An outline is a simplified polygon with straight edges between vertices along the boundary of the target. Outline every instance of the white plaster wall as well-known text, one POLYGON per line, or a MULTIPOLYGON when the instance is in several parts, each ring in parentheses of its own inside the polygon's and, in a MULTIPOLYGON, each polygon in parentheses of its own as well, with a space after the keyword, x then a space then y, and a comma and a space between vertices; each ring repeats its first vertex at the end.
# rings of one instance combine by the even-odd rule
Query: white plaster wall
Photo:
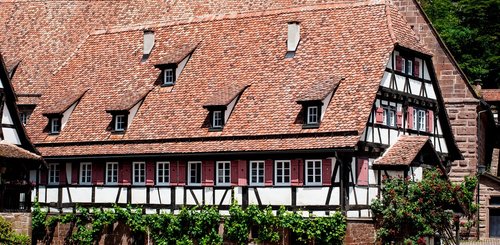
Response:
MULTIPOLYGON (((224 194, 226 190, 224 190, 218 189, 214 191, 215 199, 215 205, 218 205, 222 202, 222 205, 230 205, 231 203, 231 190, 228 190, 228 191, 225 197, 224 196, 224 194), (222 199, 224 197, 224 198, 223 202, 222 199)), ((253 190, 251 189, 249 189, 249 192, 253 190)))
POLYGON ((235 187, 233 188, 234 194, 234 198, 237 202, 238 203, 242 203, 243 197, 243 191, 241 187, 235 187))
MULTIPOLYGON (((274 188, 270 187, 266 188, 265 187, 261 188, 257 188, 262 205, 291 205, 291 188, 274 188)), ((257 199, 255 193, 253 189, 250 189, 248 193, 249 195, 249 203, 252 204, 258 204, 257 199)))
POLYGON ((185 57, 178 65, 176 69, 176 78, 179 78, 181 73, 182 73, 183 70, 188 61, 191 56, 192 55, 189 55, 185 57))
POLYGON ((54 202, 58 202, 58 188, 48 188, 47 191, 46 201, 47 203, 54 202))
POLYGON ((391 53, 391 56, 390 54, 388 62, 386 66, 386 67, 392 69, 392 65, 393 57, 394 53, 399 53, 395 51, 396 52, 391 53))
POLYGON ((225 118, 224 117, 224 122, 227 122, 233 110, 237 100, 238 100, 239 96, 236 96, 229 104, 226 109, 224 114, 225 118))
POLYGON ((78 102, 78 101, 74 103, 63 113, 63 115, 61 121, 61 131, 64 128, 67 123, 69 119, 71 114, 75 108, 78 102))
POLYGON ((423 62, 424 66, 424 79, 430 81, 430 77, 428 69, 427 62, 423 62))
POLYGON ((175 203, 178 204, 183 204, 184 200, 184 187, 175 187, 175 203))
POLYGON ((367 136, 366 141, 369 142, 374 142, 374 140, 372 136, 373 127, 372 129, 372 127, 369 127, 365 128, 365 131, 367 136))
POLYGON ((367 200, 368 196, 368 187, 361 187, 357 186, 359 187, 350 187, 349 190, 349 204, 352 205, 366 205, 368 204, 367 200), (357 202, 356 204, 356 200, 357 198, 357 202))
POLYGON ((12 144, 21 145, 21 143, 17 132, 16 129, 12 128, 2 128, 3 133, 4 137, 4 141, 5 141, 12 144))
POLYGON ((381 143, 384 144, 389 145, 389 143, 390 145, 388 136, 389 134, 389 129, 385 128, 380 128, 379 131, 380 129, 381 143))
POLYGON ((420 95, 420 92, 422 84, 421 82, 413 79, 409 79, 409 82, 412 94, 418 96, 420 95))
MULTIPOLYGON (((95 190, 95 203, 114 203, 116 202, 116 198, 118 194, 119 188, 117 187, 96 187, 95 190)), ((127 192, 126 194, 127 190, 123 188, 120 194, 120 198, 119 203, 124 197, 124 199, 126 203, 127 192)))
POLYGON ((359 212, 357 211, 347 211, 347 217, 350 218, 359 218, 359 212))
POLYGON ((427 91, 427 97, 431 99, 437 99, 436 94, 432 85, 433 84, 427 83, 425 83, 426 93, 427 91))
POLYGON ((412 167, 413 179, 415 181, 421 181, 423 177, 423 171, 422 167, 412 167))
POLYGON ((398 130, 390 129, 390 140, 389 145, 391 145, 395 143, 399 135, 399 134, 398 130))
POLYGON ((447 147, 445 139, 440 137, 439 139, 441 148, 441 152, 444 153, 448 153, 448 147, 447 147))
MULTIPOLYGON (((69 190, 71 194, 72 200, 74 202, 87 203, 91 203, 92 197, 92 188, 90 187, 81 187, 77 188, 73 187, 69 187, 69 190)), ((114 199, 113 202, 115 201, 114 199)))
MULTIPOLYGON (((36 170, 30 170, 29 173, 29 181, 33 183, 36 183, 36 170)), ((33 200, 35 199, 30 199, 33 200)))
POLYGON ((137 112, 143 101, 142 99, 141 101, 140 101, 130 109, 128 118, 127 123, 127 127, 131 127, 130 126, 132 123, 133 119, 137 113, 137 112))
POLYGON ((377 187, 370 187, 368 191, 369 191, 369 203, 370 205, 373 201, 373 200, 377 199, 377 194, 378 196, 379 191, 377 187))
MULTIPOLYGON (((212 187, 206 187, 204 188, 205 198, 205 205, 214 205, 213 199, 214 195, 214 188, 212 187)), ((230 194, 229 192, 228 194, 230 194)))
MULTIPOLYGON (((197 205, 196 201, 195 200, 191 191, 187 190, 186 193, 186 204, 191 205, 197 205)), ((192 190, 194 194, 194 195, 198 201, 198 205, 199 203, 201 206, 203 199, 203 195, 202 197, 203 190, 201 189, 194 189, 192 190)))
POLYGON ((331 195, 329 205, 340 205, 340 187, 333 187, 331 195))
POLYGON ((365 218, 372 217, 371 214, 371 210, 367 209, 364 209, 360 211, 360 217, 365 218))
POLYGON ((404 92, 405 79, 406 81, 405 77, 399 75, 395 75, 396 82, 398 90, 398 91, 402 91, 404 92))
POLYGON ((319 120, 322 120, 325 114, 327 108, 330 102, 333 95, 333 91, 331 91, 327 96, 327 98, 326 96, 324 100, 323 98, 322 104, 323 102, 323 106, 320 108, 322 109, 321 114, 321 119, 319 120))
POLYGON ((147 199, 147 189, 144 187, 140 187, 142 188, 132 188, 131 191, 131 200, 132 204, 142 204, 146 203, 147 199))
POLYGON ((325 205, 327 196, 328 194, 329 187, 312 187, 302 188, 298 187, 296 195, 297 195, 297 205, 325 205))
POLYGON ((4 102, 4 105, 2 117, 2 124, 14 125, 14 124, 11 117, 11 113, 10 113, 6 102, 4 102))
POLYGON ((150 203, 153 204, 171 204, 171 190, 168 188, 151 188, 150 191, 150 203))

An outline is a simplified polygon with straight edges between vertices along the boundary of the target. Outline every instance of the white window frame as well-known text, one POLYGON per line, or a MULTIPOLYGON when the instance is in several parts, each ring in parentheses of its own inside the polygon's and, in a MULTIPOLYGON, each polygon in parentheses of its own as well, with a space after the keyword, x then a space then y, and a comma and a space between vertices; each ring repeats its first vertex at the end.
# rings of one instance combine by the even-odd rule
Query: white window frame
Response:
POLYGON ((26 111, 21 111, 19 114, 20 119, 22 124, 25 125, 26 125, 28 120, 29 120, 30 116, 30 113, 26 111))
POLYGON ((275 160, 274 177, 275 185, 278 186, 287 186, 291 185, 291 161, 289 160, 275 160), (283 171, 282 172, 281 176, 278 175, 279 170, 283 171), (284 181, 286 177, 288 177, 288 181, 284 181), (285 162, 288 166, 289 167, 285 167, 285 162), (288 172, 288 175, 285 173, 288 172))
POLYGON ((51 163, 49 164, 48 175, 48 184, 51 185, 58 185, 60 182, 60 164, 58 163, 51 163))
POLYGON ((223 124, 223 112, 220 110, 216 110, 212 112, 212 128, 222 128, 223 124))
POLYGON ((413 114, 413 129, 419 131, 425 131, 427 130, 426 126, 426 118, 427 120, 426 110, 418 108, 414 108, 413 114))
POLYGON ((250 161, 249 164, 249 181, 250 185, 257 186, 264 186, 265 184, 265 161, 260 160, 256 160, 254 161, 250 161), (260 176, 262 179, 262 181, 259 181, 260 176), (256 181, 252 181, 254 177, 256 181), (254 170, 256 175, 254 176, 254 170), (253 165, 256 164, 256 166, 253 165))
POLYGON ((322 185, 322 160, 320 159, 310 159, 305 161, 305 175, 306 185, 322 185), (313 181, 309 181, 310 176, 313 178, 313 181), (308 170, 312 170, 312 176, 310 174, 308 170), (319 176, 316 171, 317 170, 319 169, 319 174, 319 176), (319 168, 316 164, 319 163, 319 168), (317 181, 318 176, 319 177, 319 181, 317 181))
POLYGON ((79 183, 82 185, 88 185, 92 183, 92 163, 90 162, 81 162, 80 165, 80 170, 79 183))
POLYGON ((156 165, 156 184, 159 185, 169 185, 170 183, 170 162, 166 161, 162 162, 157 162, 156 165), (167 179, 167 181, 164 180, 167 179))
POLYGON ((200 161, 189 161, 188 164, 188 185, 195 186, 201 186, 202 172, 202 162, 200 161), (195 175, 195 177, 196 179, 199 175, 199 178, 196 183, 191 181, 193 166, 197 167, 194 169, 196 177, 195 175))
POLYGON ((319 106, 308 106, 307 109, 307 124, 318 124, 319 122, 319 106), (315 113, 314 111, 315 109, 315 113))
POLYGON ((126 123, 126 116, 121 114, 119 115, 115 115, 115 120, 114 131, 120 132, 125 131, 126 123))
POLYGON ((163 70, 163 85, 173 85, 175 82, 175 69, 171 68, 166 68, 164 69, 163 70))
POLYGON ((385 106, 383 108, 383 124, 387 126, 394 127, 396 127, 397 124, 396 119, 397 121, 396 115, 397 115, 395 107, 385 106))
POLYGON ((229 161, 216 161, 216 185, 223 186, 227 186, 231 185, 231 162, 229 161), (222 177, 222 181, 219 180, 219 177, 222 177))
POLYGON ((116 184, 118 184, 118 175, 119 167, 118 162, 107 162, 105 172, 106 170, 105 177, 105 183, 109 185, 116 184), (116 181, 113 181, 114 178, 116 178, 116 181), (112 171, 110 174, 110 170, 112 171), (108 180, 111 179, 111 181, 108 180))
POLYGON ((412 77, 413 73, 413 61, 408 59, 407 61, 406 59, 405 66, 406 71, 406 73, 404 74, 411 75, 412 77), (410 69, 407 69, 406 68, 408 68, 410 69), (407 66, 409 67, 406 67, 407 66))
POLYGON ((61 118, 57 117, 55 117, 50 119, 51 121, 50 125, 51 131, 49 132, 54 133, 60 133, 61 129, 61 118))
POLYGON ((146 182, 146 163, 144 162, 133 162, 132 165, 133 165, 132 180, 134 185, 144 185, 146 182))

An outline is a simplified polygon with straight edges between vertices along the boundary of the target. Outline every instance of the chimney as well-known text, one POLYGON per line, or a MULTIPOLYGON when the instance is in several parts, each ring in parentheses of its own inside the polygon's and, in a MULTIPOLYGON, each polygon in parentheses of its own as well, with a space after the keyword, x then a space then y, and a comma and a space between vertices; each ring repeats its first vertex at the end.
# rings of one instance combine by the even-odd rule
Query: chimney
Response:
POLYGON ((289 22, 288 25, 288 30, 287 49, 287 56, 285 56, 290 58, 293 57, 298 46, 300 39, 300 29, 299 22, 289 22))
POLYGON ((145 62, 149 57, 154 46, 155 42, 155 40, 154 31, 150 30, 144 30, 144 33, 143 38, 144 36, 143 45, 143 56, 141 62, 145 62))

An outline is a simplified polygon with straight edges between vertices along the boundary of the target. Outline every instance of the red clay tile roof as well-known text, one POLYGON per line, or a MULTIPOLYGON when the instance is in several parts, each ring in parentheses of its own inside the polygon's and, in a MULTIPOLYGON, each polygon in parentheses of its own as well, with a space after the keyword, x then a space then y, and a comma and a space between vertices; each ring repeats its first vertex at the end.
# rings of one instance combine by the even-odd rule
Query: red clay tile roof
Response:
POLYGON ((204 108, 214 106, 226 106, 234 99, 238 96, 242 94, 244 90, 249 86, 247 85, 243 85, 235 83, 236 84, 228 84, 219 90, 217 90, 203 106, 204 108))
POLYGON ((397 165, 406 166, 410 166, 422 149, 426 143, 430 143, 428 136, 419 136, 401 135, 395 143, 387 149, 381 157, 377 158, 374 162, 374 166, 393 166, 397 165))
POLYGON ((142 89, 138 91, 125 91, 119 95, 121 98, 117 100, 117 104, 113 105, 109 105, 111 106, 105 110, 108 112, 113 111, 124 111, 129 110, 134 106, 140 101, 144 99, 151 90, 151 88, 147 89, 142 89))
POLYGON ((493 102, 500 101, 500 89, 482 89, 481 92, 482 95, 484 100, 488 102, 493 102))
POLYGON ((42 160, 41 156, 35 154, 20 147, 16 146, 16 145, 4 142, 0 142, 0 158, 4 159, 8 159, 29 160, 33 160, 42 161, 42 160))
POLYGON ((341 80, 342 79, 336 78, 331 78, 329 79, 313 81, 310 87, 306 88, 298 95, 297 102, 314 101, 321 100, 325 99, 328 94, 337 88, 341 80))
MULTIPOLYGON (((205 17, 173 22, 154 27, 146 27, 155 31, 155 47, 146 63, 141 63, 143 34, 144 27, 95 33, 88 38, 50 80, 50 88, 44 93, 27 126, 33 141, 38 144, 49 143, 53 145, 40 147, 44 155, 65 154, 93 154, 98 151, 91 147, 61 147, 68 152, 59 151, 58 143, 85 142, 104 142, 111 145, 114 140, 106 129, 112 118, 105 110, 121 103, 124 92, 153 87, 160 74, 160 70, 154 67, 175 47, 196 40, 202 40, 170 92, 157 86, 148 94, 127 131, 120 140, 127 141, 175 139, 181 138, 206 137, 212 142, 221 137, 241 137, 257 135, 299 135, 305 133, 326 133, 355 132, 355 136, 341 136, 318 140, 314 138, 301 139, 304 148, 320 148, 354 146, 366 123, 390 54, 397 43, 392 38, 385 4, 358 4, 354 5, 320 5, 312 7, 270 11, 248 14, 205 17), (344 77, 326 110, 320 127, 316 129, 303 129, 296 119, 302 107, 296 103, 298 97, 326 77, 344 77), (210 104, 211 96, 235 82, 239 84, 250 85, 240 98, 222 132, 209 132, 204 123, 208 115, 203 105, 210 104), (90 88, 81 100, 61 133, 56 137, 48 137, 43 130, 48 121, 40 113, 54 104, 62 92, 75 88, 90 88), (294 58, 285 58, 287 32, 286 23, 292 20, 300 21, 302 38, 294 58)), ((236 141, 212 150, 237 151, 265 148, 250 141, 236 141)), ((397 40, 406 40, 414 34, 408 25, 396 25, 392 26, 403 30, 391 31, 397 40)), ((274 140, 269 150, 292 149, 291 140, 274 140)), ((181 149, 209 150, 195 144, 183 143, 181 149)), ((138 146, 127 144, 128 149, 122 151, 149 151, 138 146)), ((418 42, 404 42, 410 48, 419 49, 418 42)), ((392 19, 403 19, 396 11, 389 11, 392 19)), ((173 148, 159 148, 167 151, 177 151, 173 148)))
POLYGON ((52 105, 46 107, 43 111, 43 115, 56 114, 61 114, 65 111, 81 98, 87 91, 88 90, 70 89, 61 94, 57 94, 59 95, 53 99, 52 97, 53 101, 52 105))
POLYGON ((177 64, 179 63, 190 54, 195 50, 199 43, 200 42, 190 42, 192 43, 183 44, 172 46, 167 49, 161 49, 160 53, 156 55, 159 56, 157 65, 172 64, 177 64))

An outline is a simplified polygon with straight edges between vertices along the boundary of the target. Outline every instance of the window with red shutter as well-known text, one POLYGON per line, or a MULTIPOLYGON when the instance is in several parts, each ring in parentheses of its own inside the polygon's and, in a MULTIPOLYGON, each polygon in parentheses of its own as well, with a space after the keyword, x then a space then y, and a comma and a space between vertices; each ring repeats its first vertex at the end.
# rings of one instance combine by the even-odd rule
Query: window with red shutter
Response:
POLYGON ((368 185, 368 159, 366 158, 358 158, 357 165, 357 184, 360 185, 368 185))
POLYGON ((396 70, 398 71, 405 72, 403 71, 404 65, 404 60, 401 56, 397 55, 396 58, 396 70))
POLYGON ((415 77, 420 77, 420 62, 417 60, 414 61, 413 73, 415 77))
POLYGON ((378 123, 383 123, 383 111, 384 111, 382 107, 378 107, 376 110, 375 117, 375 122, 378 123))
POLYGON ((427 126, 428 132, 432 133, 434 130, 434 115, 432 110, 428 110, 427 115, 427 126))

